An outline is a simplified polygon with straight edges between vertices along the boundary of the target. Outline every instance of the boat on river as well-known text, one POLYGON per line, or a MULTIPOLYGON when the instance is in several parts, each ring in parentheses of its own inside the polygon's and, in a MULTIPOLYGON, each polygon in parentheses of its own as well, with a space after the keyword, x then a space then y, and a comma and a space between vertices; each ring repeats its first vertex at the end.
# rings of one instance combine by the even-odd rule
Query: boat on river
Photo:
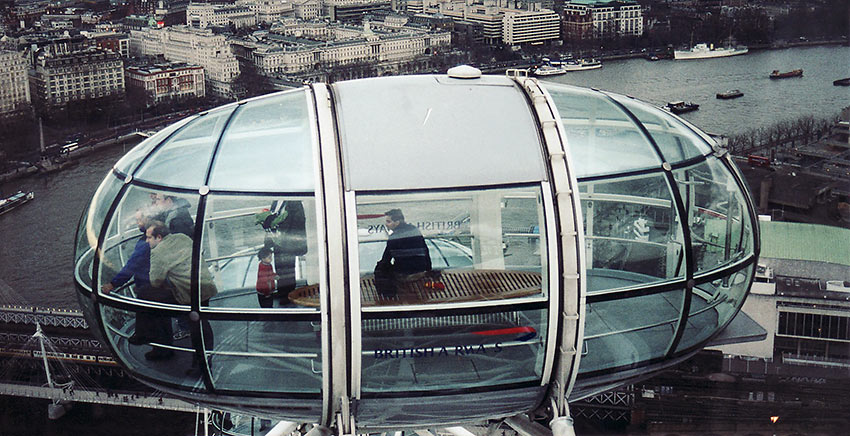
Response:
POLYGON ((796 77, 800 77, 804 74, 802 69, 796 69, 786 72, 781 72, 778 70, 773 70, 769 77, 772 79, 778 79, 796 77))
POLYGON ((675 114, 679 114, 697 110, 699 108, 699 104, 694 103, 690 102, 678 101, 669 102, 666 107, 671 112, 675 114))
POLYGON ((833 81, 833 85, 836 86, 850 86, 850 78, 843 78, 845 79, 840 79, 833 81))
POLYGON ((726 47, 714 48, 713 44, 710 46, 704 43, 698 43, 689 50, 674 50, 674 59, 678 60, 699 59, 725 57, 745 54, 749 52, 747 47, 726 47))
POLYGON ((1 215, 33 199, 34 197, 34 192, 25 193, 21 191, 19 191, 15 194, 0 200, 0 215, 1 215))
POLYGON ((546 64, 547 65, 542 65, 532 70, 530 74, 540 77, 552 76, 565 74, 568 71, 563 67, 546 64))
POLYGON ((602 67, 601 61, 594 59, 580 59, 576 60, 571 60, 564 62, 562 62, 561 67, 565 69, 567 72, 587 70, 597 69, 602 67))
POLYGON ((716 98, 721 99, 732 99, 740 97, 744 95, 744 93, 737 89, 732 89, 734 90, 728 90, 724 92, 721 92, 716 94, 716 98))

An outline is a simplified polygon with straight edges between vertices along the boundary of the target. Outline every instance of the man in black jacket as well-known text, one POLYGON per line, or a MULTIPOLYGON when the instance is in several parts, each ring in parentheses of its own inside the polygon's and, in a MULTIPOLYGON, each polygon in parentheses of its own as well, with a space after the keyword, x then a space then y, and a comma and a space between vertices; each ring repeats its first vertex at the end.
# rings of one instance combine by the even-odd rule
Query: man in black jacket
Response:
POLYGON ((404 280, 414 274, 431 271, 432 267, 429 252, 423 236, 416 227, 405 222, 404 215, 400 209, 392 209, 384 213, 386 226, 392 232, 389 236, 385 250, 375 269, 375 282, 378 292, 385 297, 392 297, 396 295, 398 282, 404 280))

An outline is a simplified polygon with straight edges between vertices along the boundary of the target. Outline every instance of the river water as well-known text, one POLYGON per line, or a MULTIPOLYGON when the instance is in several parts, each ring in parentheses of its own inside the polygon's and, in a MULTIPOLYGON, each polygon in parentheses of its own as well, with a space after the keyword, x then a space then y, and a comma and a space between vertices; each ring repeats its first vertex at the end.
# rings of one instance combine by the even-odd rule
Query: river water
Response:
MULTIPOLYGON (((717 59, 682 61, 665 60, 654 62, 638 59, 605 62, 603 69, 572 73, 550 79, 555 82, 592 87, 629 95, 658 105, 677 100, 688 100, 702 105, 698 111, 684 114, 684 118, 709 132, 729 135, 772 124, 778 121, 806 116, 831 117, 850 104, 850 87, 834 87, 831 81, 850 76, 850 47, 828 46, 752 52, 748 55, 717 59), (804 69, 804 77, 770 81, 768 74, 773 70, 786 71, 797 68, 804 69), (717 100, 715 94, 729 89, 740 89, 745 95, 735 100, 717 100)), ((79 165, 55 174, 35 176, 10 182, 0 187, 6 195, 18 190, 35 191, 34 201, 0 217, 0 302, 66 308, 77 308, 72 279, 73 246, 75 230, 82 212, 99 183, 124 152, 121 146, 84 157, 79 165)))

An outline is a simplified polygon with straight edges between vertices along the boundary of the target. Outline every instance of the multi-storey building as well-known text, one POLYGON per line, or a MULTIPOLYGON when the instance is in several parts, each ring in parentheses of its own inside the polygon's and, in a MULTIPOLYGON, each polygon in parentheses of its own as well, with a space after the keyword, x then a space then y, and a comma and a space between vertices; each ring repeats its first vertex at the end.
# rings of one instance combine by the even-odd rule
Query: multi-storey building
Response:
POLYGON ((162 54, 166 60, 173 62, 182 62, 203 66, 208 93, 224 98, 233 97, 232 82, 240 73, 238 61, 231 51, 230 45, 225 36, 214 34, 211 29, 198 29, 185 26, 174 26, 160 29, 132 30, 130 36, 130 51, 132 56, 156 56, 162 54))
POLYGON ((321 10, 321 4, 319 0, 294 0, 293 2, 294 16, 303 20, 311 20, 319 17, 321 10))
POLYGON ((234 40, 234 50, 238 56, 253 63, 262 74, 291 76, 306 79, 325 79, 335 71, 344 71, 343 76, 334 78, 350 78, 382 72, 396 73, 409 71, 409 65, 422 60, 434 53, 450 46, 452 35, 448 32, 405 28, 388 31, 377 28, 373 29, 368 22, 361 28, 332 24, 287 20, 273 28, 268 36, 259 42, 251 40, 234 40))
POLYGON ((489 44, 498 44, 502 42, 502 36, 504 12, 504 8, 488 3, 487 5, 479 4, 470 4, 447 2, 433 2, 426 0, 423 6, 423 13, 432 14, 437 14, 449 17, 456 21, 464 21, 479 24, 481 25, 481 33, 484 43, 489 44))
POLYGON ((722 346, 721 350, 728 356, 745 356, 745 360, 756 360, 752 363, 760 372, 790 376, 806 374, 813 367, 835 371, 845 377, 850 366, 850 259, 847 255, 847 242, 850 238, 850 229, 820 225, 785 222, 761 222, 762 251, 755 282, 742 310, 768 331, 767 337, 761 341, 747 344, 722 346))
POLYGON ((237 0, 236 5, 247 7, 255 14, 258 23, 270 24, 280 19, 294 15, 293 2, 286 0, 237 0))
POLYGON ((30 91, 27 71, 28 67, 26 57, 21 53, 16 51, 0 48, 0 118, 4 118, 13 117, 22 113, 28 106, 30 102, 30 91))
POLYGON ((365 14, 367 14, 378 11, 386 11, 388 12, 392 10, 392 4, 391 0, 324 0, 321 4, 323 11, 323 15, 329 17, 331 21, 350 22, 359 22, 365 14))
POLYGON ((567 32, 564 36, 569 39, 606 38, 625 36, 639 36, 643 34, 644 28, 642 7, 634 1, 573 0, 564 5, 564 27, 567 32), (586 29, 590 20, 590 30, 586 29))
POLYGON ((200 98, 205 96, 205 84, 203 67, 196 65, 191 65, 184 63, 161 64, 130 66, 125 69, 127 93, 137 98, 141 98, 149 108, 165 100, 180 100, 190 98, 200 98))
POLYGON ((257 16, 249 7, 241 5, 226 5, 207 3, 191 3, 187 6, 186 17, 186 24, 196 28, 219 27, 223 27, 232 26, 237 29, 256 25, 257 21, 257 16))
POLYGON ((58 53, 48 50, 37 55, 35 67, 29 78, 33 101, 40 106, 47 108, 59 108, 71 102, 104 98, 123 98, 125 91, 123 68, 123 62, 118 54, 104 49, 92 47, 83 50, 65 53, 58 53))
POLYGON ((504 43, 509 45, 532 44, 537 44, 552 40, 556 40, 560 38, 560 17, 553 11, 544 9, 542 10, 529 10, 525 11, 519 10, 506 10, 503 18, 502 39, 504 43))
POLYGON ((129 35, 125 33, 109 32, 94 32, 82 31, 81 34, 95 41, 96 46, 118 53, 120 56, 125 58, 129 57, 129 35))

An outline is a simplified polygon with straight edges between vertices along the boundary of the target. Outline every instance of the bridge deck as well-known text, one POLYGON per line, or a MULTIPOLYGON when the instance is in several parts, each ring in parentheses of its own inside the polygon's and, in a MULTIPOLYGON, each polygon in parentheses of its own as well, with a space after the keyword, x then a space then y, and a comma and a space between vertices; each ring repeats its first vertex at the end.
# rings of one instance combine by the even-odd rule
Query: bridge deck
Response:
POLYGON ((75 402, 81 402, 146 408, 187 412, 197 412, 199 406, 174 398, 162 396, 143 396, 138 393, 125 392, 109 393, 104 390, 88 390, 78 389, 74 390, 17 384, 0 383, 0 395, 5 395, 75 402))

